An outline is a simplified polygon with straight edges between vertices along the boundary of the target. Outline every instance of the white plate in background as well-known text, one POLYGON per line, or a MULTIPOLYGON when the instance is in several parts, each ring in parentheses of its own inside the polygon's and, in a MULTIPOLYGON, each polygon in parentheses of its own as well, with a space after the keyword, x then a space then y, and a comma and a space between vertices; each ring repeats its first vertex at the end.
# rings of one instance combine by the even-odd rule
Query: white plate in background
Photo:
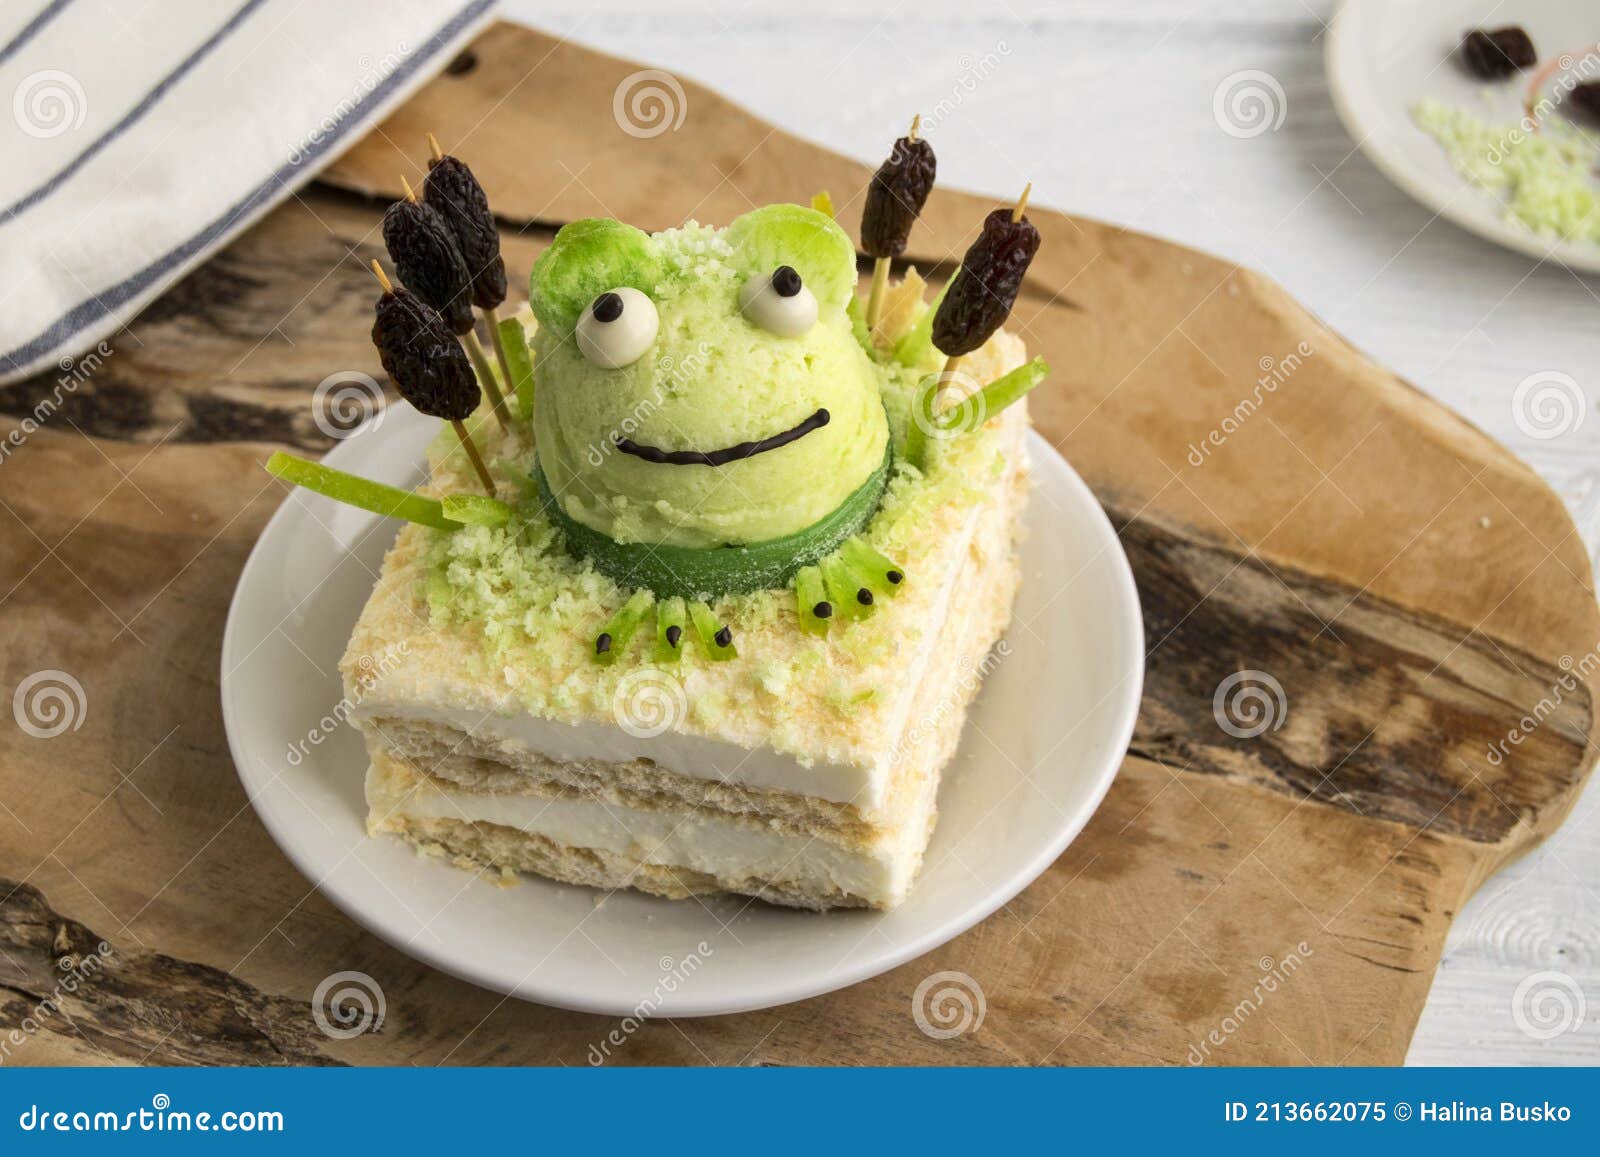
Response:
POLYGON ((1333 103, 1348 132, 1371 161, 1402 190, 1460 227, 1513 250, 1589 273, 1600 273, 1600 245, 1547 239, 1506 218, 1497 194, 1472 185, 1454 170, 1442 146, 1413 122, 1411 110, 1420 99, 1431 97, 1497 123, 1519 123, 1529 81, 1543 64, 1567 54, 1580 61, 1585 53, 1594 53, 1596 70, 1588 79, 1600 80, 1600 7, 1591 0, 1520 0, 1514 5, 1495 0, 1345 0, 1335 15, 1326 40, 1325 66, 1333 103), (1463 69, 1455 54, 1465 30, 1476 27, 1498 28, 1518 24, 1528 32, 1539 55, 1539 65, 1504 81, 1481 81, 1463 69))

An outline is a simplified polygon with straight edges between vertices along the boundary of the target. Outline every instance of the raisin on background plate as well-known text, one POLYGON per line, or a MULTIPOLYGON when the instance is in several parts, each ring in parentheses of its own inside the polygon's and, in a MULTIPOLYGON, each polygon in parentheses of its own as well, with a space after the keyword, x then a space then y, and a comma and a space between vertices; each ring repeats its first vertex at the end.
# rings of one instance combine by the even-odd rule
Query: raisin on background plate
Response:
POLYGON ((1473 29, 1466 34, 1461 45, 1462 60, 1473 74, 1484 79, 1501 79, 1536 64, 1537 55, 1529 34, 1519 26, 1509 26, 1495 30, 1473 29))

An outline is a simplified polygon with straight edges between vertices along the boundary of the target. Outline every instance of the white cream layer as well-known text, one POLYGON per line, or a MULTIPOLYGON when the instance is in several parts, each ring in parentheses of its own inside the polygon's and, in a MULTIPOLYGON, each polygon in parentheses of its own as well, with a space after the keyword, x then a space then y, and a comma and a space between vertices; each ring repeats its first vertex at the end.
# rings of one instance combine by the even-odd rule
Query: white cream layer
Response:
POLYGON ((731 883, 756 879, 787 885, 820 896, 841 893, 889 906, 904 899, 920 865, 936 792, 924 790, 906 823, 866 847, 852 850, 805 835, 790 835, 692 810, 648 811, 577 799, 469 792, 428 778, 408 784, 387 779, 374 768, 368 773, 367 794, 373 820, 380 826, 398 816, 488 823, 544 837, 559 845, 608 852, 641 863, 694 871, 731 883))
MULTIPOLYGON (((795 757, 763 746, 751 749, 729 741, 675 731, 647 737, 636 736, 610 721, 565 722, 524 713, 500 715, 422 705, 405 694, 409 672, 401 671, 379 683, 353 713, 358 720, 385 717, 448 726, 472 735, 514 745, 558 762, 651 760, 661 769, 679 775, 801 795, 838 803, 852 803, 869 821, 883 818, 890 794, 893 761, 909 725, 913 703, 941 637, 938 631, 925 631, 909 661, 893 715, 896 744, 878 755, 869 766, 818 761, 806 766, 795 757)), ((933 622, 944 623, 965 565, 966 550, 990 506, 975 508, 963 527, 961 550, 950 552, 952 560, 931 617, 933 622)))

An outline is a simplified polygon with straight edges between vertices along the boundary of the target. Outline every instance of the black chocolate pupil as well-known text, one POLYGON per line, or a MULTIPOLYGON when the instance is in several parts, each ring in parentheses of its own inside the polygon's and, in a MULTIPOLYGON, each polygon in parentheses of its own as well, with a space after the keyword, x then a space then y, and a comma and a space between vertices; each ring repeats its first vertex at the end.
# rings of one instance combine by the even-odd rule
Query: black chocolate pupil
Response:
POLYGON ((787 298, 798 294, 802 286, 801 278, 797 271, 790 266, 784 265, 777 268, 772 275, 770 283, 779 296, 787 298))
POLYGON ((608 291, 596 298, 592 307, 592 313, 596 320, 603 323, 609 323, 617 319, 623 313, 623 301, 617 293, 608 291))

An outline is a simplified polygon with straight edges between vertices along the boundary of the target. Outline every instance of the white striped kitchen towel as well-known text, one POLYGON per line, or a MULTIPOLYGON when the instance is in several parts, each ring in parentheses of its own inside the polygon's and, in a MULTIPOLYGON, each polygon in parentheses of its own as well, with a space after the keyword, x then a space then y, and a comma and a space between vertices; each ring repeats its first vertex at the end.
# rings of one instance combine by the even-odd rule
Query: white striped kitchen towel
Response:
POLYGON ((0 383, 21 378, 94 346, 356 141, 452 57, 489 17, 495 0, 169 0, 135 5, 115 0, 4 0, 0 16, 0 383))

